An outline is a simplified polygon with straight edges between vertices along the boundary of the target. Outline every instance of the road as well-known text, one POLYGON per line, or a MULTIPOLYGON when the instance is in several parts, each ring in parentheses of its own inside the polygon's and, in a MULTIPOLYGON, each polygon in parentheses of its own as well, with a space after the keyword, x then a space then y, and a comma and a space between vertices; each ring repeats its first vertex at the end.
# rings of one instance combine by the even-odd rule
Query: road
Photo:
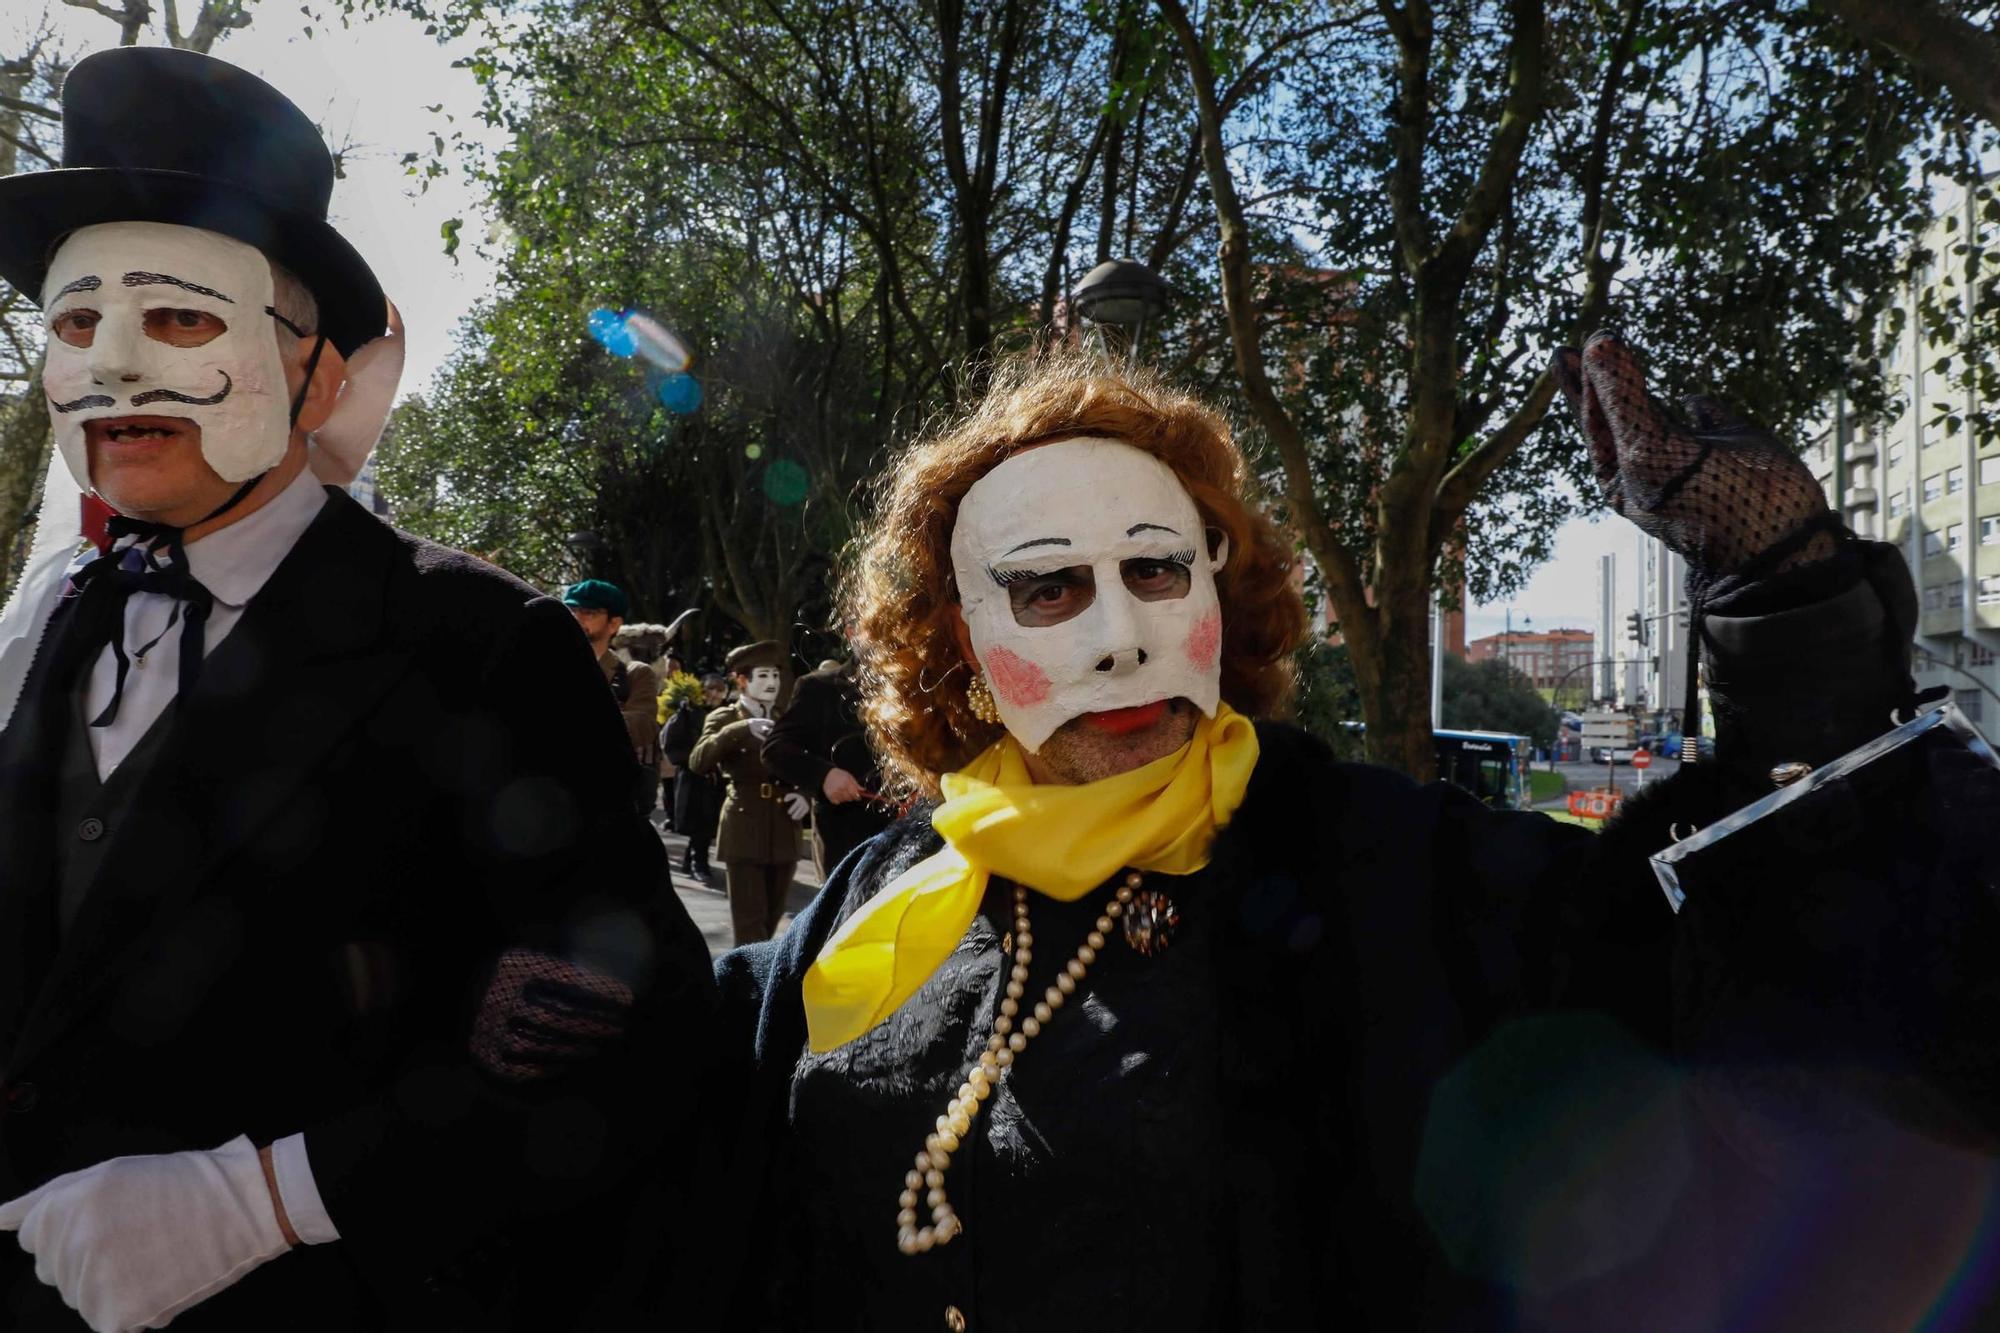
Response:
MULTIPOLYGON (((1631 792, 1643 781, 1649 783, 1661 781, 1677 772, 1680 765, 1680 760, 1655 756, 1653 764, 1642 774, 1627 764, 1611 766, 1609 771, 1620 792, 1631 792)), ((1606 784, 1607 766, 1603 764, 1579 763, 1560 763, 1555 768, 1566 778, 1570 791, 1604 787, 1606 784)), ((1551 804, 1560 807, 1564 802, 1560 800, 1551 804)))
MULTIPOLYGON (((661 836, 667 850, 676 892, 708 944, 712 957, 727 951, 733 943, 728 900, 724 887, 723 869, 719 863, 714 865, 712 884, 682 873, 678 867, 687 841, 682 835, 662 831, 661 836)), ((804 853, 798 865, 788 902, 787 923, 810 902, 819 889, 820 881, 809 853, 804 853)))

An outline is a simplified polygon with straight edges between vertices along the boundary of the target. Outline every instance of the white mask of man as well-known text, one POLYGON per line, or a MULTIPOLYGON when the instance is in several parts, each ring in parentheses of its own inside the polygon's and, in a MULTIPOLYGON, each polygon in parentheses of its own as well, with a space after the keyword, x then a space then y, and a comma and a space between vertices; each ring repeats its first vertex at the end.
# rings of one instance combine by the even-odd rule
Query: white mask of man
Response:
POLYGON ((763 706, 767 711, 775 702, 781 689, 782 675, 778 668, 765 666, 751 668, 742 692, 744 696, 763 706))
POLYGON ((51 263, 43 293, 45 325, 51 330, 43 379, 58 449, 81 488, 91 489, 84 425, 99 419, 156 416, 179 417, 200 426, 203 459, 225 482, 245 482, 269 470, 284 457, 290 433, 289 397, 271 309, 274 295, 270 264, 261 252, 241 242, 201 229, 160 223, 120 222, 85 227, 64 240, 51 263))
POLYGON ((1081 715, 1183 697, 1212 717, 1219 699, 1221 616, 1215 578, 1228 559, 1226 539, 1210 541, 1194 502, 1171 469, 1152 455, 1114 439, 1076 438, 1035 448, 1005 460, 971 487, 961 502, 952 538, 952 566, 973 647, 1007 729, 1022 746, 1035 753, 1058 727, 1081 715))

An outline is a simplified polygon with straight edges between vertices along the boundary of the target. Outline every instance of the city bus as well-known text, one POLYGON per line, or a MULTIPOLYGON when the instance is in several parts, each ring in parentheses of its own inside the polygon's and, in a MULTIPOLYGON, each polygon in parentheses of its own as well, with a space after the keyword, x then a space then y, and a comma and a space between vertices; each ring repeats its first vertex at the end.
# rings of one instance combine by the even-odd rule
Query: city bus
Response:
POLYGON ((1435 730, 1434 745, 1439 778, 1459 786, 1488 806, 1499 809, 1531 809, 1528 773, 1533 754, 1530 738, 1518 734, 1465 730, 1435 730))

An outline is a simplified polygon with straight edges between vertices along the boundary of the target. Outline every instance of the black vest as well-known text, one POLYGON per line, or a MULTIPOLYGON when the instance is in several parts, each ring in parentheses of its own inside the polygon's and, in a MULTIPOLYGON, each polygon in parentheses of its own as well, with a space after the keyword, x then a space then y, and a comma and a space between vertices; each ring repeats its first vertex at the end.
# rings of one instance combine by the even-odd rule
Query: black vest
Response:
POLYGON ((108 850, 124 825, 131 801, 171 731, 178 705, 170 703, 108 779, 100 781, 89 737, 83 693, 79 689, 71 709, 59 761, 56 815, 52 837, 56 942, 66 935, 97 875, 108 850))

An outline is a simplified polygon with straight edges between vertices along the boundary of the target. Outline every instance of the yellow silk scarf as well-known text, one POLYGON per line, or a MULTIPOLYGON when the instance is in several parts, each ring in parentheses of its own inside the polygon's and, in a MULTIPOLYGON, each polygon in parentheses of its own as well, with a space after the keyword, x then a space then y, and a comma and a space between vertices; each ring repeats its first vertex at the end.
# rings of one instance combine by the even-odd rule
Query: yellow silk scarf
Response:
POLYGON ((1138 769, 1082 785, 1035 785, 1022 750, 1011 736, 1004 737, 965 768, 941 778, 945 799, 931 816, 946 848, 910 867, 832 934, 805 975, 803 989, 811 1050, 824 1053, 868 1032, 908 999, 955 949, 975 916, 992 873, 1066 902, 1081 898, 1125 867, 1183 875, 1206 866, 1214 836, 1240 805, 1259 752, 1253 723, 1221 703, 1215 715, 1200 720, 1188 746, 1138 769))

